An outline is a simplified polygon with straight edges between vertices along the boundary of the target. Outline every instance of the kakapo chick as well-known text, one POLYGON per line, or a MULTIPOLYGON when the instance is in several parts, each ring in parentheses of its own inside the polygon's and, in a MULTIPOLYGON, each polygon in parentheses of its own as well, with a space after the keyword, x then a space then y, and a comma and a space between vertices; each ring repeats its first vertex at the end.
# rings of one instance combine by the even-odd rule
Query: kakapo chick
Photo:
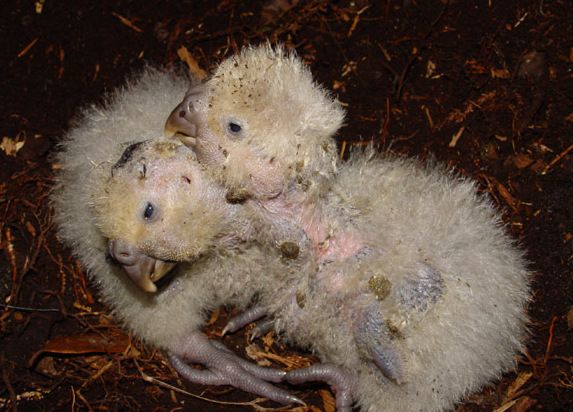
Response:
MULTIPOLYGON (((327 263, 322 266, 297 317, 279 322, 286 336, 300 345, 312 348, 322 360, 350 372, 351 391, 363 410, 439 411, 452 408, 454 404, 512 368, 516 357, 524 348, 527 326, 527 304, 530 298, 530 275, 521 252, 506 233, 498 212, 487 197, 478 194, 476 184, 434 164, 422 165, 418 161, 378 155, 368 151, 354 154, 349 162, 342 164, 325 202, 330 208, 352 216, 352 229, 362 234, 366 247, 355 256, 342 262, 327 263)), ((336 376, 336 371, 319 366, 290 372, 287 379, 293 383, 336 376)))
MULTIPOLYGON (((83 111, 80 118, 64 138, 57 159, 61 167, 56 178, 56 187, 52 196, 60 238, 83 264, 107 304, 128 329, 147 342, 168 351, 173 364, 182 375, 191 381, 206 384, 229 384, 283 403, 298 402, 297 398, 269 383, 282 380, 285 372, 259 367, 238 357, 218 343, 210 341, 200 330, 209 311, 222 304, 235 304, 241 306, 248 304, 265 276, 273 273, 272 265, 281 261, 262 249, 237 244, 236 238, 225 235, 226 224, 238 221, 233 217, 239 206, 224 202, 224 189, 201 180, 201 171, 187 147, 184 162, 175 162, 170 157, 174 144, 167 142, 132 143, 161 135, 165 118, 184 92, 188 79, 148 68, 144 73, 111 96, 103 107, 92 107, 83 111), (161 208, 167 205, 178 207, 172 202, 174 193, 185 196, 185 211, 178 215, 178 220, 163 220, 161 208), (172 260, 193 260, 192 264, 179 266, 172 274, 170 282, 156 290, 155 282, 174 266, 172 260), (146 161, 139 156, 146 150, 155 153, 154 163, 161 162, 161 168, 146 170, 146 161), (169 225, 169 231, 158 230, 150 240, 144 228, 150 223, 169 225), (179 168, 175 180, 166 180, 169 167, 179 168), (183 360, 204 365, 204 371, 189 367, 183 360), (128 194, 146 181, 149 190, 128 194), (114 232, 121 232, 125 236, 107 244, 114 232), (109 206, 107 220, 97 209, 109 206), (156 249, 156 256, 146 256, 145 249, 156 249), (171 247, 168 242, 176 237, 178 247, 171 247), (112 221, 117 225, 110 227, 104 224, 112 221), (110 254, 121 264, 111 261, 110 254), (157 209, 150 205, 152 201, 157 203, 157 209), (117 183, 113 189, 110 180, 117 183)), ((245 234, 250 231, 248 224, 243 227, 234 226, 234 232, 245 234)))
MULTIPOLYGON (((342 262, 325 262, 317 273, 303 273, 287 281, 276 276, 258 283, 260 297, 258 314, 271 313, 277 317, 277 327, 290 341, 314 351, 323 363, 287 373, 286 379, 293 383, 321 380, 334 386, 339 410, 349 411, 353 400, 367 411, 387 410, 436 411, 449 409, 466 395, 478 389, 512 367, 516 356, 523 347, 527 318, 525 310, 529 297, 528 276, 521 254, 504 232, 495 210, 487 199, 477 195, 475 184, 445 171, 439 166, 423 166, 414 161, 374 155, 370 152, 355 155, 347 164, 342 164, 330 191, 324 200, 328 207, 353 216, 352 229, 365 234, 366 246, 359 254, 342 262)), ((182 173, 175 173, 176 167, 186 167, 184 160, 168 170, 173 180, 182 173)), ((139 190, 131 185, 120 192, 128 197, 139 190)), ((133 215, 143 208, 131 205, 133 215)), ((145 252, 153 256, 155 251, 149 247, 145 252)), ((114 215, 101 208, 103 216, 114 215)), ((150 237, 156 229, 149 224, 150 237)), ((155 167, 149 158, 147 167, 155 167)), ((178 235, 190 236, 179 230, 178 235)))
MULTIPOLYGON (((342 123, 343 114, 338 104, 317 84, 299 59, 279 48, 262 46, 249 48, 223 62, 203 85, 194 86, 168 119, 165 129, 196 150, 200 162, 229 189, 229 199, 240 200, 272 228, 270 242, 280 246, 283 240, 301 245, 309 238, 311 255, 321 267, 314 284, 302 285, 304 309, 278 312, 278 325, 292 341, 312 347, 322 359, 358 375, 351 387, 360 404, 367 410, 442 410, 511 367, 514 355, 522 348, 526 320, 525 307, 528 297, 528 274, 520 254, 500 227, 498 216, 488 201, 477 196, 474 185, 435 168, 423 168, 412 162, 359 156, 346 166, 338 165, 332 137, 342 123)), ((341 370, 321 367, 306 372, 296 371, 288 375, 295 381, 337 375, 341 370)))
POLYGON ((193 85, 182 102, 173 110, 166 123, 166 134, 176 136, 195 151, 199 160, 215 178, 228 189, 227 199, 232 202, 242 202, 253 211, 253 219, 258 219, 267 224, 268 242, 273 243, 287 255, 297 257, 296 248, 305 254, 322 255, 348 252, 336 249, 334 241, 325 249, 325 241, 329 233, 324 221, 328 219, 318 207, 317 197, 327 188, 337 166, 336 145, 333 137, 344 121, 344 112, 339 103, 321 86, 314 81, 309 70, 297 56, 280 46, 261 45, 254 47, 246 47, 238 54, 223 61, 206 82, 193 85))

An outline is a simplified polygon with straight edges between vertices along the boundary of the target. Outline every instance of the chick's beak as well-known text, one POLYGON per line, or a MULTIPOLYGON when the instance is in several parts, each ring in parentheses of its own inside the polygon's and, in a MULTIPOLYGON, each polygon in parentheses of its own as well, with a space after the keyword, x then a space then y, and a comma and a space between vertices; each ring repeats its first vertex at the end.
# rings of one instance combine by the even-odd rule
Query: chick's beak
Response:
POLYGON ((165 137, 170 138, 174 137, 179 139, 183 144, 189 147, 193 147, 196 142, 199 118, 192 102, 197 99, 197 93, 190 93, 185 96, 183 101, 172 111, 167 120, 164 129, 164 133, 165 137))
POLYGON ((157 287, 154 282, 156 282, 168 273, 175 265, 175 263, 163 261, 147 255, 138 248, 126 241, 117 239, 108 241, 108 250, 111 257, 119 264, 120 264, 130 279, 139 287, 146 292, 153 293, 157 292, 157 287))

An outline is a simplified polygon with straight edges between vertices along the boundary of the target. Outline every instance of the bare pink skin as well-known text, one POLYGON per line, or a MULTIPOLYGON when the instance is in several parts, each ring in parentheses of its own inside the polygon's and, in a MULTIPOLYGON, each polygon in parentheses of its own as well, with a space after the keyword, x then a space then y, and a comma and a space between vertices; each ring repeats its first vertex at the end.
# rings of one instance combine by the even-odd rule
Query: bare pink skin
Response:
POLYGON ((367 239, 361 234, 355 230, 351 229, 340 230, 335 233, 329 233, 327 218, 321 210, 320 206, 306 201, 304 194, 298 191, 294 191, 281 194, 274 199, 257 199, 256 202, 268 219, 283 219, 302 229, 310 241, 311 251, 318 264, 329 262, 341 262, 355 255, 367 245, 367 239))

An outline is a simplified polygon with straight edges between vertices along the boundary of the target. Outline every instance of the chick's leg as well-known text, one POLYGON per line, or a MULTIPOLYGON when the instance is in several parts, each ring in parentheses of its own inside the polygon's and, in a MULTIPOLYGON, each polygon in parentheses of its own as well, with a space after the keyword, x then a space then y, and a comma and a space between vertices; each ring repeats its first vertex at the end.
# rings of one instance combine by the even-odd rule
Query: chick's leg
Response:
POLYGON ((338 412, 351 412, 353 400, 353 386, 356 379, 352 373, 336 365, 327 363, 311 365, 310 367, 298 369, 291 371, 286 374, 286 381, 293 384, 298 384, 316 381, 324 382, 328 383, 336 394, 336 406, 338 412))
POLYGON ((290 404, 295 403, 304 404, 301 400, 282 389, 276 387, 268 382, 282 382, 286 373, 282 371, 270 368, 263 368, 239 357, 221 344, 210 341, 203 333, 198 331, 190 334, 175 352, 169 352, 169 358, 173 366, 183 377, 191 382, 207 385, 230 385, 245 391, 262 396, 282 404, 290 404), (197 363, 205 366, 204 370, 194 369, 185 362, 197 363))

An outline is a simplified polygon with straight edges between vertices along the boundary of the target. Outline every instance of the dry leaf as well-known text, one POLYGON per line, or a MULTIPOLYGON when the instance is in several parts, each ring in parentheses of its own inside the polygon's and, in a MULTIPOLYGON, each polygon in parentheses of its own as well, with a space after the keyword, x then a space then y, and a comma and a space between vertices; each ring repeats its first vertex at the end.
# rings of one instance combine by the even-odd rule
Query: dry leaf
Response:
POLYGON ((34 354, 30 360, 29 364, 33 365, 40 356, 48 353, 55 354, 76 354, 99 353, 122 353, 126 351, 130 344, 129 336, 119 333, 114 333, 107 336, 103 336, 96 334, 89 334, 59 337, 48 341, 42 349, 34 354))
POLYGON ((257 344, 253 343, 248 345, 245 349, 247 356, 256 361, 258 364, 265 363, 265 367, 271 363, 266 364, 270 360, 285 365, 288 370, 303 368, 310 366, 312 362, 308 358, 298 355, 292 355, 282 356, 269 352, 262 351, 257 344))
POLYGON ((505 79, 509 79, 511 76, 510 72, 506 69, 496 69, 492 68, 491 70, 491 74, 492 78, 498 78, 505 79))
POLYGON ((207 323, 208 326, 210 326, 214 324, 218 319, 220 314, 220 310, 218 309, 216 309, 211 312, 210 318, 207 323))
POLYGON ((525 412, 529 411, 532 407, 536 405, 538 402, 536 399, 525 396, 518 399, 516 404, 512 407, 511 412, 525 412))
POLYGON ((45 375, 50 376, 58 376, 59 374, 55 367, 55 363, 53 358, 49 357, 45 357, 39 361, 35 371, 37 371, 45 375))
POLYGON ((272 331, 266 334, 261 338, 266 350, 268 351, 269 348, 274 344, 275 338, 275 333, 272 331))
POLYGON ((334 79, 332 89, 336 91, 336 90, 340 90, 344 91, 346 90, 345 85, 345 83, 334 79))
POLYGON ((0 149, 4 151, 6 155, 15 157, 18 151, 24 146, 25 142, 25 136, 23 133, 19 133, 15 138, 11 138, 6 136, 2 138, 2 142, 0 144, 0 149))
POLYGON ((335 412, 336 410, 336 400, 330 391, 324 390, 319 390, 319 395, 321 396, 323 404, 324 410, 324 412, 335 412))
POLYGON ((271 365, 271 362, 267 359, 265 352, 261 351, 257 344, 251 343, 245 347, 245 351, 248 357, 256 361, 259 366, 267 367, 271 365))
POLYGON ((514 156, 513 155, 512 161, 515 166, 519 169, 521 169, 525 168, 529 166, 534 162, 533 159, 526 154, 521 153, 514 156))
POLYGON ((487 73, 487 69, 476 61, 477 60, 471 59, 465 62, 466 71, 470 74, 483 74, 487 73))
POLYGON ((186 63, 193 78, 200 81, 207 77, 207 73, 205 70, 201 69, 196 59, 191 55, 186 47, 182 45, 177 51, 179 58, 186 63))
POLYGON ((533 372, 521 372, 508 388, 506 392, 505 399, 512 399, 518 391, 522 388, 524 384, 528 382, 531 377, 533 376, 533 372))

